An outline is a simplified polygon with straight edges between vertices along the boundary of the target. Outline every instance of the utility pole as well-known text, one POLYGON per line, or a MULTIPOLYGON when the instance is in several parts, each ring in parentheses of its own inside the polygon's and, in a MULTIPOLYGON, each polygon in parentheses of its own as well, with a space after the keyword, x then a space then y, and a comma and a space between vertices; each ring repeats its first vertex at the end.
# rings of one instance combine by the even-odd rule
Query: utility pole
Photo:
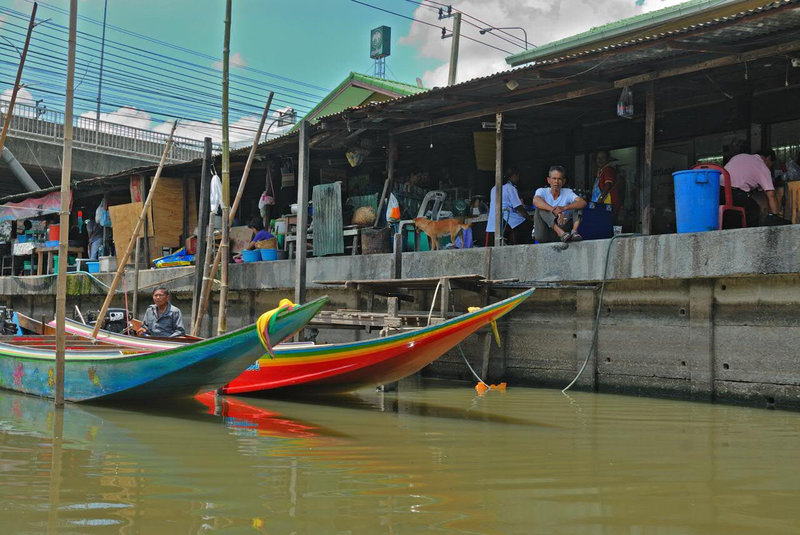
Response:
POLYGON ((104 0, 104 10, 100 57, 99 74, 96 109, 96 131, 95 142, 99 144, 100 120, 101 97, 103 73, 105 40, 107 13, 108 0, 104 0))
POLYGON ((452 6, 448 6, 445 15, 445 9, 439 8, 439 20, 451 17, 453 18, 453 29, 451 33, 447 34, 446 29, 442 27, 442 39, 448 38, 452 38, 451 51, 449 69, 448 86, 454 85, 456 80, 457 68, 459 49, 461 21, 461 12, 452 13, 452 6))

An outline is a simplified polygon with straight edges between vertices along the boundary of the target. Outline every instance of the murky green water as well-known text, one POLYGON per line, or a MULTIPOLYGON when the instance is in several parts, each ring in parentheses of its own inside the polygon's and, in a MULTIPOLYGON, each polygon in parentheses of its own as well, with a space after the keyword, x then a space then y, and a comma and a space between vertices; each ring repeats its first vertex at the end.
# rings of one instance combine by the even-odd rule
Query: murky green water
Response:
POLYGON ((0 533, 194 534, 203 532, 293 534, 547 533, 582 534, 781 534, 800 533, 800 414, 733 407, 625 397, 516 388, 478 398, 469 384, 404 383, 399 393, 365 393, 316 403, 229 397, 214 409, 195 402, 179 407, 137 411, 70 405, 58 416, 48 402, 0 391, 0 533))

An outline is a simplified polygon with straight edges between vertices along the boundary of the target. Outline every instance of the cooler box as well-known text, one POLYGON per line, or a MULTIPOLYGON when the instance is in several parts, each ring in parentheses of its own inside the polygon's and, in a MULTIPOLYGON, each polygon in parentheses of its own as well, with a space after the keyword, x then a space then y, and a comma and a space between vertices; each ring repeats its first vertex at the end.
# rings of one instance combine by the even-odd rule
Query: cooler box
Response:
POLYGON ((590 202, 583 210, 583 214, 581 222, 577 232, 586 240, 610 239, 613 235, 613 205, 590 202))

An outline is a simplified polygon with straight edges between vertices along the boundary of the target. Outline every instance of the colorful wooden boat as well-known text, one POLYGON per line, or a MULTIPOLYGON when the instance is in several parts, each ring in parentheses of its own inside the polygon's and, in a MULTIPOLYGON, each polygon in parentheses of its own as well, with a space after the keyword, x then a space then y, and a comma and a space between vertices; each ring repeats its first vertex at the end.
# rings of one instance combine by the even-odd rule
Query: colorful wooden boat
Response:
MULTIPOLYGON (((256 324, 211 339, 185 344, 170 343, 170 347, 158 350, 138 350, 134 353, 123 346, 106 343, 91 347, 73 347, 66 352, 65 399, 71 401, 104 400, 160 400, 164 398, 189 396, 218 388, 234 379, 271 349, 271 344, 287 339, 304 327, 327 302, 328 298, 324 297, 303 305, 284 306, 264 314, 256 324)), ((55 352, 53 348, 33 347, 20 341, 18 345, 0 343, 0 387, 28 394, 45 397, 54 397, 54 378, 55 352)))
MULTIPOLYGON (((360 388, 390 383, 412 375, 441 356, 478 329, 495 321, 512 310, 533 294, 534 288, 507 299, 439 324, 382 338, 339 344, 284 344, 274 347, 274 358, 263 356, 243 373, 220 390, 226 394, 239 394, 278 389, 295 389, 304 393, 353 391, 360 388)), ((180 342, 161 340, 145 340, 120 334, 102 331, 105 340, 123 346, 139 347, 146 342, 152 351, 172 349, 180 342)), ((89 336, 92 328, 72 321, 67 321, 67 331, 77 336, 89 336)))
POLYGON ((307 393, 343 392, 390 383, 412 375, 441 356, 480 328, 493 322, 508 313, 532 295, 534 288, 515 296, 433 326, 376 339, 346 343, 323 345, 301 345, 276 348, 274 358, 263 357, 241 375, 220 390, 225 394, 238 394, 280 389, 292 389, 307 393))

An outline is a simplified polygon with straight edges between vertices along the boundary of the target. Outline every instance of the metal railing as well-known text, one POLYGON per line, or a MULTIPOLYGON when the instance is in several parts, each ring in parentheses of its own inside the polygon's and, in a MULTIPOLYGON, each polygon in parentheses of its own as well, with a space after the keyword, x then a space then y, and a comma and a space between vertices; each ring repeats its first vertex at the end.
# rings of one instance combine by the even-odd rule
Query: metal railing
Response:
MULTIPOLYGON (((168 134, 94 119, 89 117, 77 116, 73 118, 73 147, 156 162, 160 160, 168 134)), ((64 112, 48 110, 44 107, 15 103, 8 132, 13 137, 51 143, 62 143, 64 132, 64 112)), ((203 141, 184 137, 175 136, 168 158, 169 163, 186 161, 202 157, 203 153, 203 141)), ((0 126, 5 122, 9 101, 0 98, 0 126)), ((216 143, 213 150, 219 150, 216 143)))

